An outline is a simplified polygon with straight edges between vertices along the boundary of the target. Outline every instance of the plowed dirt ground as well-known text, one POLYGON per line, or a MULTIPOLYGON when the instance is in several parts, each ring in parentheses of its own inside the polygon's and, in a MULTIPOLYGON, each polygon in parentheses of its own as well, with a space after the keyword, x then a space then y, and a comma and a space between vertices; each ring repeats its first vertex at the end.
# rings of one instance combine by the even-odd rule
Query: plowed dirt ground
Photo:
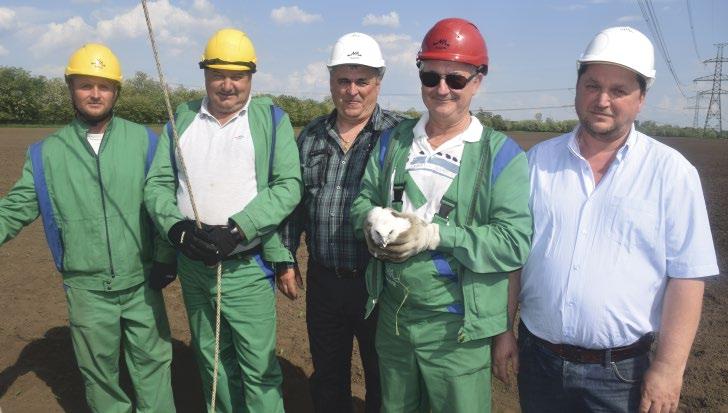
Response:
MULTIPOLYGON (((0 248, 0 408, 3 413, 22 413, 87 412, 81 376, 77 368, 70 341, 66 305, 60 275, 56 272, 45 242, 42 227, 39 220, 22 231, 16 238, 0 248)), ((687 368, 681 402, 681 411, 728 412, 728 281, 724 275, 707 280, 703 317, 687 368)), ((709 210, 712 230, 721 268, 725 273, 728 262, 728 141, 716 141, 670 138, 662 141, 682 152, 699 170, 709 210)), ((278 354, 284 373, 284 392, 286 411, 295 413, 312 411, 307 380, 312 371, 305 324, 305 297, 291 301, 278 294, 278 354)), ((190 345, 190 337, 179 285, 177 281, 164 291, 173 337, 173 384, 178 412, 204 412, 201 386, 190 345)), ((39 128, 0 128, 0 196, 4 196, 19 177, 27 147, 53 130, 39 128)), ((519 412, 515 386, 508 387, 494 381, 494 412, 519 412)), ((363 373, 356 353, 352 379, 357 411, 363 410, 363 373)), ((525 149, 553 134, 511 133, 525 149)), ((123 381, 129 389, 127 376, 123 381)), ((306 260, 299 251, 301 262, 306 260)))

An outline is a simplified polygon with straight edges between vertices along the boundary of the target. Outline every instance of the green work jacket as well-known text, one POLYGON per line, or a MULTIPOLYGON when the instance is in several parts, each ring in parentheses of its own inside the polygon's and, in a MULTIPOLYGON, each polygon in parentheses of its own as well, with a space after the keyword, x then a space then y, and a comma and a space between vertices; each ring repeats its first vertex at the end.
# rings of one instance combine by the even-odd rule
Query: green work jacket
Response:
MULTIPOLYGON (((439 225, 440 243, 436 250, 458 264, 454 267, 463 295, 463 324, 457 337, 460 342, 493 336, 507 330, 507 300, 508 274, 523 265, 529 252, 532 229, 532 220, 529 208, 529 184, 527 160, 524 152, 513 140, 489 128, 485 128, 479 141, 465 143, 457 179, 458 185, 453 208, 446 217, 437 217, 432 221, 439 225)), ((367 214, 375 206, 402 208, 393 204, 392 180, 396 169, 404 168, 413 141, 413 129, 417 119, 404 121, 395 127, 388 142, 379 141, 372 153, 363 177, 360 193, 352 205, 351 216, 357 237, 363 237, 363 228, 367 214)), ((366 274, 366 281, 369 297, 367 304, 367 315, 373 310, 384 287, 384 269, 387 263, 371 257, 366 274)), ((405 178, 405 185, 412 185, 414 180, 405 178)))
POLYGON ((28 152, 20 179, 4 198, 0 199, 0 244, 14 237, 22 228, 35 220, 42 212, 47 241, 51 249, 56 266, 63 276, 64 285, 74 288, 103 291, 116 291, 132 287, 144 282, 154 260, 162 262, 174 262, 174 249, 156 235, 143 204, 143 191, 147 166, 157 136, 143 126, 114 116, 107 125, 97 156, 87 140, 88 125, 76 120, 32 146, 28 152))
MULTIPOLYGON (((283 245, 276 230, 279 225, 293 210, 302 198, 302 185, 299 156, 292 127, 288 115, 284 115, 276 127, 276 139, 272 167, 270 163, 272 146, 272 101, 266 97, 253 97, 248 106, 248 117, 255 154, 255 164, 257 183, 257 195, 241 210, 230 217, 246 239, 251 240, 260 236, 264 260, 275 263, 294 262, 292 255, 283 245)), ((178 208, 176 195, 178 182, 173 142, 169 127, 165 127, 160 139, 158 149, 149 172, 145 192, 145 202, 160 232, 166 237, 170 228, 178 221, 185 219, 178 208)), ((179 105, 175 114, 175 124, 180 137, 200 112, 202 100, 196 100, 179 105)), ((210 166, 219 169, 224 173, 224 169, 217 165, 210 166)), ((197 198, 195 202, 205 202, 197 198)))

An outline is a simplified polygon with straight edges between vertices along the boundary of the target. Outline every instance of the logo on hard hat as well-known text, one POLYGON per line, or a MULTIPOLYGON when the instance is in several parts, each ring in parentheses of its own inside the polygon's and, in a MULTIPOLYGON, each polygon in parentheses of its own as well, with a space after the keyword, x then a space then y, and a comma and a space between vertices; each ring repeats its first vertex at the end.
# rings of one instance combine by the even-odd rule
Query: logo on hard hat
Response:
POLYGON ((100 70, 105 68, 106 66, 104 62, 99 58, 97 58, 91 62, 91 66, 95 67, 95 68, 100 70))
POLYGON ((346 56, 353 59, 360 58, 362 57, 361 53, 358 51, 354 51, 349 54, 346 56))
POLYGON ((446 38, 445 40, 444 38, 442 39, 440 39, 432 44, 432 47, 436 49, 447 49, 451 46, 450 45, 446 38))

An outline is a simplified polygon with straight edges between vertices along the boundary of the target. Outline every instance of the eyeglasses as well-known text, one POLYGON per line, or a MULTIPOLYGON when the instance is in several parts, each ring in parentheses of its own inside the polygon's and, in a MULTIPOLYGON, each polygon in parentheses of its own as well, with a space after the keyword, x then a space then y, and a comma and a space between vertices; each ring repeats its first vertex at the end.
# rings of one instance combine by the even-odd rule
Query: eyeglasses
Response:
POLYGON ((443 75, 433 71, 420 71, 419 75, 422 85, 428 87, 435 87, 440 83, 440 79, 445 79, 445 83, 450 89, 457 90, 461 90, 473 79, 479 74, 478 70, 469 77, 458 74, 449 74, 443 75))

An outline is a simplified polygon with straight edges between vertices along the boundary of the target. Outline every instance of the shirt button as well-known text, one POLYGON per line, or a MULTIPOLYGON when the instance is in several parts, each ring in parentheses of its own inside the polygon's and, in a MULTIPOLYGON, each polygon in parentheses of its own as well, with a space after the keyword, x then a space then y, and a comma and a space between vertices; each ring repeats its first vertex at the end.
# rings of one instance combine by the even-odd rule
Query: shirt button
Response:
POLYGON ((334 212, 330 212, 330 216, 334 216, 336 214, 334 212))
POLYGON ((581 233, 583 235, 587 235, 587 231, 586 230, 582 230, 581 233))
POLYGON ((580 267, 579 265, 574 265, 573 268, 574 270, 578 271, 580 267))
POLYGON ((343 160, 341 162, 342 165, 346 164, 346 162, 347 161, 343 160))
POLYGON ((341 186, 338 186, 337 184, 336 188, 337 190, 341 190, 341 186))

